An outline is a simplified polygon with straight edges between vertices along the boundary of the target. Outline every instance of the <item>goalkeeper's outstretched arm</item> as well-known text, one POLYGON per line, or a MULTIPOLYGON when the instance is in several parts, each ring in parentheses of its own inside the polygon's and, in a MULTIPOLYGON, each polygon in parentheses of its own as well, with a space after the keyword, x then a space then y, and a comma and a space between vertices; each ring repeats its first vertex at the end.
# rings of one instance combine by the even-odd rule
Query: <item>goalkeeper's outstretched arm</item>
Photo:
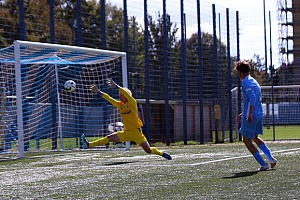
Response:
POLYGON ((132 97, 132 93, 128 88, 124 88, 115 83, 112 79, 113 78, 109 78, 107 81, 108 86, 112 88, 116 88, 119 89, 119 92, 124 95, 127 100, 125 101, 129 101, 132 102, 136 104, 136 102, 134 98, 132 97))
POLYGON ((111 97, 107 94, 103 92, 99 89, 98 88, 96 85, 94 85, 91 87, 91 91, 96 94, 97 94, 101 97, 107 100, 108 101, 114 106, 118 108, 118 103, 120 102, 111 97))

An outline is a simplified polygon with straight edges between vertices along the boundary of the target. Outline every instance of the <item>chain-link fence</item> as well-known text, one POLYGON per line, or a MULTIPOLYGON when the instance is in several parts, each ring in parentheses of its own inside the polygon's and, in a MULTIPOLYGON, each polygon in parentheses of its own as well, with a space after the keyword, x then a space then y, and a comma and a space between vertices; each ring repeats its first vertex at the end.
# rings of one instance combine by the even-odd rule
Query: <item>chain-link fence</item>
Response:
MULTIPOLYGON (((239 140, 235 123, 236 113, 241 111, 241 97, 233 101, 232 89, 239 86, 239 81, 233 71, 234 62, 241 58, 250 60, 255 69, 254 76, 263 85, 269 85, 273 83, 270 78, 272 74, 270 70, 265 73, 266 58, 264 31, 264 14, 262 10, 251 11, 243 13, 204 1, 196 0, 170 0, 137 1, 139 0, 123 1, 112 0, 88 1, 77 0, 67 1, 42 0, 36 1, 17 1, 9 0, 0 2, 0 44, 2 48, 9 46, 17 39, 24 40, 80 46, 127 52, 128 79, 129 87, 140 105, 139 109, 144 122, 143 130, 149 141, 171 143, 171 142, 195 140, 200 143, 232 141, 239 140), (251 31, 258 32, 261 38, 252 35, 251 31)), ((5 115, 5 103, 2 103, 2 115, 5 115)), ((270 19, 277 20, 272 12, 270 19)), ((279 76, 274 76, 276 80, 282 76, 278 70, 279 76)), ((2 88, 1 92, 5 94, 6 88, 2 88)))

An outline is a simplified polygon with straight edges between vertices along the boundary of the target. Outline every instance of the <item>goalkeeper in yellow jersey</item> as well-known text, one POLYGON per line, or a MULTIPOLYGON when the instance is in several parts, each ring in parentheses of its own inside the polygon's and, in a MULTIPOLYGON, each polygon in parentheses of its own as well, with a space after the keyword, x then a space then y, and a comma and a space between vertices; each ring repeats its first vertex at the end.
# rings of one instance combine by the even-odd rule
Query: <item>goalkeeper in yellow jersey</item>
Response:
POLYGON ((112 79, 108 79, 107 84, 112 88, 117 88, 119 91, 119 97, 120 101, 117 100, 111 97, 107 94, 99 90, 96 86, 92 86, 91 90, 95 93, 100 94, 102 98, 106 99, 108 101, 114 106, 119 109, 122 119, 124 126, 124 130, 113 133, 105 137, 92 142, 87 141, 84 134, 81 137, 82 141, 83 141, 86 148, 90 148, 96 146, 101 146, 106 144, 109 142, 123 142, 127 141, 128 142, 133 141, 142 147, 146 153, 159 155, 169 160, 173 159, 169 154, 158 149, 150 146, 146 138, 142 132, 142 128, 143 124, 138 115, 137 101, 133 97, 131 91, 127 88, 121 87, 115 83, 112 79))

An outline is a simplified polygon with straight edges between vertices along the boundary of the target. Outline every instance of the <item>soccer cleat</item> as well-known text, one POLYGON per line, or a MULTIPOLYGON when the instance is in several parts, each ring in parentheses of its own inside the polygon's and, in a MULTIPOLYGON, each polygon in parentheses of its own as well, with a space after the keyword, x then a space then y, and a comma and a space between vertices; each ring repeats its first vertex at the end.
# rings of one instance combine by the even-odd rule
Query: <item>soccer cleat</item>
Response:
POLYGON ((277 163, 277 159, 275 158, 273 158, 271 162, 270 160, 270 167, 273 168, 274 168, 277 163))
POLYGON ((269 169, 269 165, 267 164, 262 166, 257 170, 260 171, 265 171, 269 169))
POLYGON ((89 148, 89 143, 86 138, 84 134, 82 134, 81 137, 81 142, 82 146, 81 147, 82 149, 86 149, 89 148))
POLYGON ((163 157, 169 160, 172 160, 172 158, 168 153, 164 152, 163 153, 162 157, 163 157))

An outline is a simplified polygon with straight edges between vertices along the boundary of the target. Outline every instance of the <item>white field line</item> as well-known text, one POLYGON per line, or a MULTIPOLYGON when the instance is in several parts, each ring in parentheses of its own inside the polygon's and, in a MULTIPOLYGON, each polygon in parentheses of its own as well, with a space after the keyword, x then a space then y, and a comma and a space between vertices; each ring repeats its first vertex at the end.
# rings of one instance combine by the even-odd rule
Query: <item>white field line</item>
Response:
MULTIPOLYGON (((233 157, 221 159, 208 161, 199 163, 188 164, 188 165, 195 166, 207 164, 212 163, 220 162, 228 160, 238 159, 247 157, 251 157, 253 155, 247 155, 243 156, 233 157)), ((292 149, 288 149, 284 150, 273 151, 272 153, 278 153, 287 152, 291 152, 300 150, 300 148, 296 148, 292 149)))

